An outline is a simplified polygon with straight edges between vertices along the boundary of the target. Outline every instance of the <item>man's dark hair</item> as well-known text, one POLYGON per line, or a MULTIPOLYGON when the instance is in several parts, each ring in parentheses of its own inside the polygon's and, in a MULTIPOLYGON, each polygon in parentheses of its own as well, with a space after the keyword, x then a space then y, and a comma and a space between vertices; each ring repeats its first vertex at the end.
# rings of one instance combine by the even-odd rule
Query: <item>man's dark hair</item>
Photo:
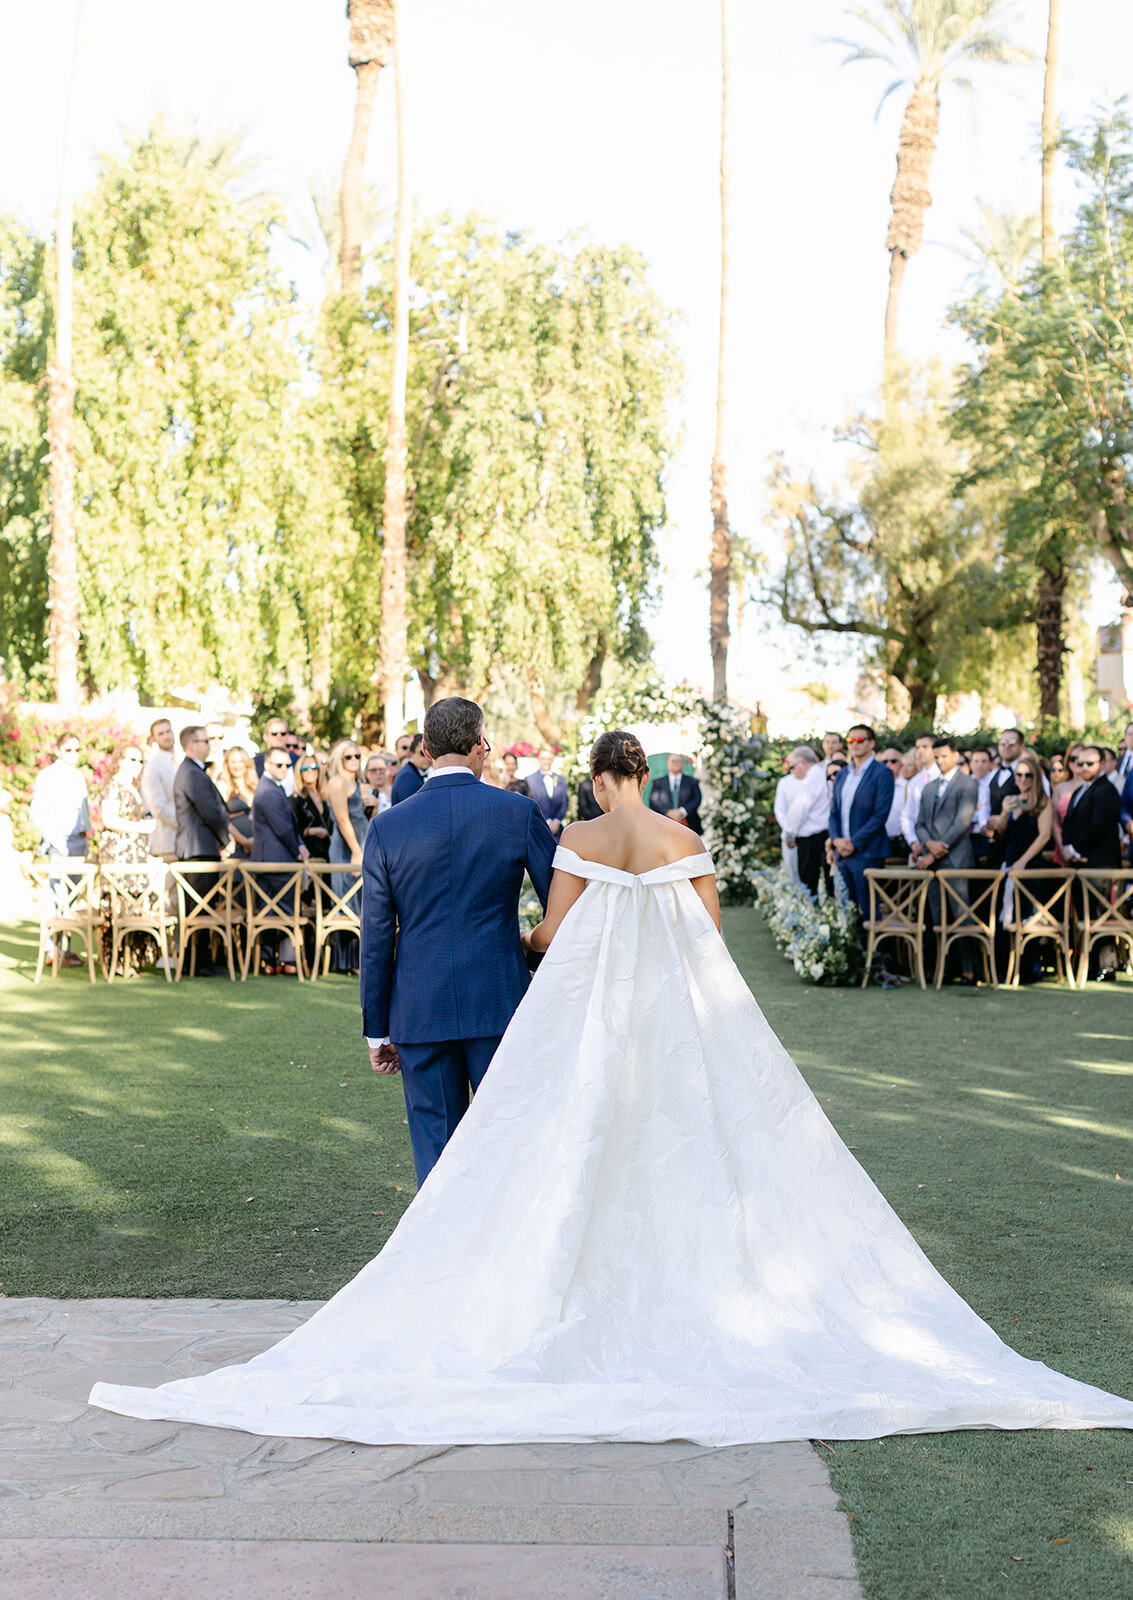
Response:
POLYGON ((421 732, 411 736, 408 754, 414 754, 420 751, 423 741, 423 736, 421 732))
POLYGON ((968 752, 969 757, 979 753, 984 754, 991 761, 995 761, 995 753, 985 746, 977 746, 970 749, 968 752))
POLYGON ((1109 747, 1100 747, 1102 759, 1117 760, 1116 751, 1109 747))
POLYGON ((1087 744, 1082 746, 1079 752, 1079 758, 1088 752, 1092 752, 1098 757, 1099 763, 1104 759, 1104 752, 1102 747, 1092 744, 1087 744))
POLYGON ((948 736, 941 736, 933 738, 933 751, 944 748, 948 748, 958 753, 958 747, 952 737, 948 736))
POLYGON ((149 729, 149 738, 151 742, 155 742, 156 728, 166 725, 171 725, 169 717, 160 717, 152 722, 149 729))
MULTIPOLYGON (((435 760, 449 754, 467 756, 481 737, 484 723, 484 715, 481 706, 470 700, 454 696, 435 702, 426 712, 423 737, 429 753, 435 760)), ((416 736, 412 747, 415 752, 420 746, 422 736, 416 736)))
POLYGON ((872 742, 876 743, 876 736, 873 730, 869 725, 863 724, 853 724, 847 731, 850 733, 858 732, 866 734, 872 742))
POLYGON ((1015 736, 1021 744, 1026 744, 1026 736, 1024 731, 1016 727, 1001 730, 1000 734, 1000 738, 1010 735, 1015 736))
POLYGON ((181 729, 179 740, 182 750, 186 751, 189 744, 196 735, 208 733, 205 726, 198 724, 191 724, 181 729))

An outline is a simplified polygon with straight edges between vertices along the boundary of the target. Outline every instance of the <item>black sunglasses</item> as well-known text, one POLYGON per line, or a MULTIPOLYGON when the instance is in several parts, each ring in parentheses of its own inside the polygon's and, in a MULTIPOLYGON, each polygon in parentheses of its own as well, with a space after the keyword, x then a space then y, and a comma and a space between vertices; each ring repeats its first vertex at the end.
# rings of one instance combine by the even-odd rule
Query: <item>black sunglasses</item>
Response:
POLYGON ((359 753, 352 754, 345 754, 342 759, 345 761, 359 761, 361 758, 359 753))

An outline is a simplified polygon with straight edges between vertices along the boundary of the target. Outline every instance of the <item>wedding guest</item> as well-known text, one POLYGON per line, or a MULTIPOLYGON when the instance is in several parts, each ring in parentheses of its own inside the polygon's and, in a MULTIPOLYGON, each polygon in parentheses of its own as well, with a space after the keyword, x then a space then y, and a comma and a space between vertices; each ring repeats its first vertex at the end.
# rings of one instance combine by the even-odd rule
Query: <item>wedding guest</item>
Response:
MULTIPOLYGON (((284 785, 292 767, 288 751, 283 747, 265 752, 264 772, 255 790, 252 809, 253 825, 252 860, 258 862, 303 862, 309 858, 309 850, 300 837, 284 785)), ((278 909, 287 916, 294 911, 294 892, 291 886, 281 893, 288 882, 287 874, 256 874, 254 891, 265 905, 278 895, 278 909)), ((278 951, 273 970, 292 976, 296 975, 295 954, 290 938, 284 937, 282 942, 274 939, 269 947, 278 951)))
POLYGON ((531 775, 528 780, 529 793, 541 812, 552 834, 557 838, 565 822, 568 805, 568 793, 565 777, 552 771, 555 754, 549 747, 542 747, 538 753, 539 770, 531 775))
MULTIPOLYGON (((1102 751, 1097 745, 1085 745, 1078 756, 1078 771, 1083 783, 1071 797, 1062 825, 1062 856, 1067 866, 1094 870, 1119 869, 1121 865, 1120 819, 1123 800, 1102 770, 1102 751)), ((1117 958, 1116 947, 1110 940, 1096 944, 1091 954, 1091 976, 1108 982, 1116 977, 1117 958)), ((1077 909, 1082 912, 1082 897, 1079 885, 1075 885, 1077 909)))
POLYGON ((801 882, 799 875, 797 847, 795 840, 788 837, 788 826, 789 788, 797 786, 787 759, 784 764, 788 766, 777 782, 773 801, 772 812, 780 831, 781 862, 790 883, 797 884, 801 882))
POLYGON ((974 864, 981 868, 986 865, 989 843, 985 830, 990 816, 990 786, 993 767, 993 753, 986 747, 975 747, 969 753, 970 774, 976 780, 978 787, 978 798, 971 826, 971 841, 974 864))
MULTIPOLYGON (((518 777, 518 758, 512 750, 506 750, 501 757, 504 774, 504 786, 511 792, 515 792, 530 797, 530 790, 526 781, 518 777)), ((589 817, 582 820, 591 820, 589 817)))
MULTIPOLYGON (((1004 795, 1001 810, 993 815, 992 825, 1003 840, 1003 869, 1010 876, 1016 872, 1036 869, 1041 863, 1041 856, 1052 836, 1054 808, 1044 790, 1041 766, 1034 756, 1022 755, 1016 759, 1013 774, 1015 793, 1004 795)), ((1005 889, 1000 914, 1001 925, 1005 930, 1015 918, 1014 885, 1009 881, 1005 889)), ((1020 982, 1035 982, 1039 975, 1039 954, 1032 944, 1032 953, 1025 970, 1019 974, 1020 982)), ((1002 974, 1005 964, 1006 947, 1003 938, 997 938, 997 959, 1002 974)))
POLYGON ((1003 864, 1005 843, 1002 829, 996 826, 995 820, 1002 811, 1004 799, 1019 792, 1014 776, 1015 768, 1025 749, 1025 737, 1021 730, 1013 728, 1002 731, 998 740, 999 764, 992 774, 989 789, 989 815, 985 832, 989 840, 987 863, 988 867, 997 868, 1003 864))
POLYGON ((1118 774, 1122 781, 1123 787, 1133 773, 1133 720, 1125 726, 1121 747, 1118 753, 1118 774))
POLYGON ((1121 794, 1122 780, 1119 771, 1119 763, 1118 752, 1110 747, 1100 747, 1102 756, 1102 773, 1121 794))
POLYGON ((267 721, 264 728, 264 749, 256 754, 254 763, 257 780, 263 775, 265 760, 268 753, 275 749, 283 750, 287 755, 289 767, 285 782, 285 793, 289 796, 294 793, 293 767, 298 758, 286 749, 289 732, 287 721, 277 714, 273 714, 267 721))
POLYGON ((847 767, 848 763, 846 759, 841 756, 837 756, 825 763, 825 769, 828 791, 828 797, 832 797, 834 784, 839 774, 847 767))
POLYGON ((652 810, 684 824, 699 835, 701 829, 699 810, 702 800, 699 783, 693 775, 684 770, 688 759, 678 751, 668 754, 666 776, 655 778, 651 784, 648 803, 652 810))
POLYGON ((1070 746, 1061 760, 1063 777, 1056 781, 1053 769, 1051 795, 1053 807, 1053 817, 1054 861, 1057 866, 1066 866, 1062 854, 1062 826, 1072 795, 1083 784, 1078 769, 1078 757, 1083 747, 1079 742, 1070 746))
POLYGON ((394 745, 394 753, 395 763, 398 770, 405 762, 411 751, 414 735, 405 733, 397 738, 394 745))
POLYGON ((293 769, 307 749, 300 735, 290 731, 285 735, 284 747, 288 753, 293 769))
POLYGON ((886 831, 890 846, 890 855, 903 856, 906 852, 905 842, 901 834, 901 823, 908 781, 902 774, 902 756, 899 750, 891 746, 882 751, 878 759, 893 773, 895 786, 893 800, 886 824, 886 831))
POLYGON ((974 865, 970 831, 979 796, 978 780, 960 771, 959 750, 951 737, 939 737, 933 740, 933 764, 940 775, 923 787, 918 807, 912 865, 916 868, 930 871, 940 867, 959 870, 974 865))
POLYGON ((324 792, 324 772, 317 755, 303 755, 295 769, 298 787, 291 801, 297 828, 312 860, 328 862, 330 841, 334 820, 324 792))
MULTIPOLYGON (((363 845, 368 826, 359 781, 361 753, 357 742, 345 738, 333 746, 328 756, 325 789, 333 820, 328 856, 329 862, 342 864, 347 870, 331 875, 331 888, 335 895, 344 896, 361 870, 363 845)), ((332 964, 334 971, 357 973, 359 964, 358 939, 354 934, 338 932, 333 935, 332 964)), ((398 799, 395 793, 392 798, 395 805, 398 799)))
POLYGON ((869 895, 865 871, 884 863, 888 845, 885 829, 895 787, 892 772, 873 758, 874 734, 866 724, 856 724, 849 730, 847 740, 853 766, 843 768, 835 780, 831 806, 827 858, 840 872, 850 899, 867 915, 869 895))
MULTIPOLYGON (((81 746, 76 735, 66 732, 56 741, 54 761, 37 774, 30 797, 29 820, 41 837, 40 853, 53 861, 86 857, 91 829, 87 781, 78 767, 81 746)), ((71 954, 65 938, 61 960, 66 967, 82 965, 80 958, 71 954)), ((66 897, 62 890, 62 878, 49 880, 52 893, 61 906, 66 897)), ((54 941, 49 937, 46 949, 50 958, 54 951, 54 941)))
MULTIPOLYGON (((594 794, 593 780, 589 777, 584 777, 579 784, 577 792, 577 812, 579 821, 585 821, 594 820, 603 814, 594 794)), ((525 784, 522 791, 527 793, 525 784)))
POLYGON ((171 723, 168 718, 159 718, 152 723, 149 731, 150 749, 141 778, 141 795, 154 821, 154 827, 148 838, 148 848, 151 855, 167 861, 176 860, 176 813, 173 795, 173 787, 177 766, 174 754, 175 737, 171 723))
POLYGON ((423 786, 426 774, 431 766, 431 759, 423 750, 423 735, 417 734, 412 736, 407 754, 393 781, 390 793, 391 804, 396 805, 416 794, 423 786))
MULTIPOLYGON (((147 863, 151 858, 149 839, 156 825, 155 819, 149 815, 140 788, 144 757, 140 746, 126 745, 112 761, 100 796, 101 826, 97 847, 97 858, 100 864, 117 866, 147 863)), ((156 963, 160 953, 154 935, 133 929, 120 947, 117 976, 133 976, 137 968, 156 963)), ((113 952, 112 910, 114 897, 109 883, 104 883, 101 900, 101 957, 104 970, 110 971, 113 952)), ((143 874, 132 884, 126 883, 135 897, 146 889, 147 880, 143 874)), ((158 891, 144 896, 151 910, 158 910, 162 894, 158 891)))
POLYGON ((916 825, 921 796, 926 786, 941 776, 933 758, 934 734, 917 736, 914 747, 917 771, 907 785, 905 804, 902 814, 901 835, 910 853, 915 852, 917 846, 916 825))
POLYGON ((819 879, 823 872, 830 810, 828 793, 822 766, 809 746, 798 746, 788 756, 790 785, 787 789, 784 828, 784 843, 795 849, 798 879, 813 897, 817 897, 819 879))
MULTIPOLYGON (((177 860, 219 861, 230 845, 231 829, 225 801, 206 771, 208 736, 204 726, 191 724, 181 730, 180 739, 183 755, 174 781, 174 796, 177 819, 177 860)), ((198 957, 194 971, 201 976, 216 975, 222 970, 213 964, 209 955, 209 934, 202 930, 197 933, 198 957)), ((216 872, 207 872, 191 875, 190 883, 198 894, 207 895, 216 882, 216 872)))
POLYGON ((240 746, 232 746, 225 752, 217 779, 217 786, 225 800, 230 819, 230 831, 238 858, 246 858, 252 855, 254 833, 253 804, 256 789, 255 768, 246 750, 240 746))
POLYGON ((366 759, 363 770, 363 803, 365 812, 368 819, 389 808, 391 804, 390 789, 391 775, 384 755, 380 751, 371 753, 366 759))
POLYGON ((844 761, 848 759, 845 742, 841 734, 835 731, 826 731, 822 738, 822 745, 823 757, 827 763, 837 756, 841 756, 844 761))
POLYGON ((1133 866, 1133 769, 1125 779, 1121 797, 1120 826, 1128 839, 1127 856, 1128 864, 1133 866))

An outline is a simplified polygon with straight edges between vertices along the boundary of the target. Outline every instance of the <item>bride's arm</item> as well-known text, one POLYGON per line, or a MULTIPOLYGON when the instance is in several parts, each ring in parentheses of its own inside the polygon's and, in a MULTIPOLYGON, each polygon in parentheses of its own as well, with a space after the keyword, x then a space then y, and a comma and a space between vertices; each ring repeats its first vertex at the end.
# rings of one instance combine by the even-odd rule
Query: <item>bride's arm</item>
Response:
POLYGON ((553 873, 544 920, 523 937, 525 945, 536 954, 546 950, 567 913, 586 887, 586 880, 557 868, 553 873))
POLYGON ((712 873, 692 879, 692 886, 701 899, 713 921, 718 932, 722 931, 719 902, 716 879, 712 873))

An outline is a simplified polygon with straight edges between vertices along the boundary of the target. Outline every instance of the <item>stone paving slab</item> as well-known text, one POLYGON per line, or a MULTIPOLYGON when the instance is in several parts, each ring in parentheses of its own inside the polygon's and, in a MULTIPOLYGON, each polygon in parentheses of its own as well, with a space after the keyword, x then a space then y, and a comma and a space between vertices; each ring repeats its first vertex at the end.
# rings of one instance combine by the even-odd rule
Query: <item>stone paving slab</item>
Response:
POLYGON ((631 1546, 595 1547, 333 1543, 86 1539, 55 1541, 31 1539, 0 1542, 0 1594, 20 1595, 21 1600, 195 1600, 327 1600, 332 1593, 335 1600, 453 1600, 728 1600, 724 1552, 716 1548, 631 1546))
MULTIPOLYGON (((517 1563, 515 1583, 553 1600, 539 1552, 572 1550, 562 1594, 712 1599, 727 1592, 698 1563, 706 1550, 730 1564, 734 1529, 736 1600, 857 1600, 859 1593, 846 1519, 829 1484, 825 1462, 804 1442, 711 1449, 685 1444, 369 1446, 327 1440, 265 1438, 232 1430, 129 1419, 85 1406, 91 1383, 98 1380, 152 1385, 257 1355, 317 1310, 318 1302, 0 1299, 0 1575, 32 1542, 49 1541, 62 1573, 84 1541, 133 1541, 134 1556, 158 1569, 173 1543, 223 1545, 235 1559, 270 1562, 271 1550, 310 1542, 342 1552, 344 1579, 332 1591, 348 1600, 358 1548, 428 1547, 431 1558, 463 1571, 461 1552, 475 1546, 489 1565, 467 1567, 468 1582, 483 1588, 443 1589, 438 1576, 429 1597, 493 1594, 493 1600, 516 1600, 530 1591, 510 1582, 501 1588, 499 1546, 517 1563), (643 1549, 657 1569, 636 1583, 643 1549), (672 1552, 699 1552, 685 1568, 672 1552)), ((390 1567, 382 1600, 413 1600, 412 1561, 390 1567)), ((197 1592, 225 1593, 203 1578, 197 1592)), ((265 1578, 263 1593, 287 1594, 265 1578)))

